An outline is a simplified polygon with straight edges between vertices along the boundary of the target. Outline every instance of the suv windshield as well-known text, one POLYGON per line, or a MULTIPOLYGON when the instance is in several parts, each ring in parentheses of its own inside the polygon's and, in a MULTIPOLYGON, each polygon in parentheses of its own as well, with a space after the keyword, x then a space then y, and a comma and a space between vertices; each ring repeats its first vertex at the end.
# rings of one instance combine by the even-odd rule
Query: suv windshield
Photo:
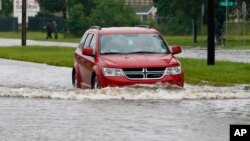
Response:
POLYGON ((156 34, 114 34, 110 35, 102 35, 100 41, 100 53, 103 54, 125 54, 144 53, 158 53, 156 54, 170 53, 170 51, 168 47, 160 35, 156 34))

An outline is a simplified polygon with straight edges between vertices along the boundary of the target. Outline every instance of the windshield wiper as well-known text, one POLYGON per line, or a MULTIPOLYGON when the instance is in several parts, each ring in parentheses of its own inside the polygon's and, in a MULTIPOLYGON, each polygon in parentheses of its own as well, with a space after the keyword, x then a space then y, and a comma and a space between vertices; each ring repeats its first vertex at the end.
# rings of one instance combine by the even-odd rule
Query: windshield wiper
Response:
POLYGON ((138 51, 134 52, 128 52, 125 54, 158 54, 163 52, 159 52, 145 51, 138 51))
POLYGON ((116 54, 122 54, 124 53, 116 52, 106 52, 104 53, 100 53, 103 55, 116 54))

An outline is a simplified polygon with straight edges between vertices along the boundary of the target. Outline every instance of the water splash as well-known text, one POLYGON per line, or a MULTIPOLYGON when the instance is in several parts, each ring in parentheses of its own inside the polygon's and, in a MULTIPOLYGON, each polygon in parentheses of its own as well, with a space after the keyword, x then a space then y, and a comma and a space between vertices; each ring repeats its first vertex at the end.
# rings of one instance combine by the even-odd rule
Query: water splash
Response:
POLYGON ((164 100, 184 100, 207 99, 244 99, 242 98, 250 99, 250 89, 244 89, 248 86, 243 85, 231 87, 222 87, 200 86, 195 86, 186 84, 185 88, 167 87, 163 85, 139 85, 127 87, 109 87, 97 90, 85 90, 72 88, 68 89, 64 89, 54 90, 42 88, 20 87, 8 87, 0 86, 0 97, 11 97, 34 98, 39 98, 58 99, 83 100, 87 99, 92 100, 103 100, 112 99, 131 100, 135 100, 140 99, 145 100, 157 99, 164 100))

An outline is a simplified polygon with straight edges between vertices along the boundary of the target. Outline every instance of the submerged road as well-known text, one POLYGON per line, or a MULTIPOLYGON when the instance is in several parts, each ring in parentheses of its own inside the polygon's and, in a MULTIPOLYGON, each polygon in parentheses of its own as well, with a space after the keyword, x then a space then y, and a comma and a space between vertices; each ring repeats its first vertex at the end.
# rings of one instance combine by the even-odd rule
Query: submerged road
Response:
POLYGON ((3 59, 0 59, 0 140, 14 140, 59 141, 90 141, 97 140, 108 141, 113 140, 130 141, 134 140, 139 141, 177 141, 181 140, 190 141, 229 141, 229 124, 250 124, 250 91, 247 85, 243 85, 232 87, 191 86, 186 84, 184 89, 176 89, 158 85, 142 85, 130 87, 118 88, 107 88, 99 90, 82 90, 73 88, 71 84, 71 68, 50 66, 45 64, 41 64, 3 59))

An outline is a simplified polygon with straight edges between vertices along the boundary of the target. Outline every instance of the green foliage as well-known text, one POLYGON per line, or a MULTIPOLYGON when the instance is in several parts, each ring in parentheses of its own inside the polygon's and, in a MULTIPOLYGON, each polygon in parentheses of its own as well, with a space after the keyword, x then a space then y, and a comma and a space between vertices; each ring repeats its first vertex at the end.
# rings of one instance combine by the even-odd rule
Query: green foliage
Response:
POLYGON ((179 18, 182 18, 186 16, 186 17, 197 18, 200 14, 201 9, 201 5, 203 0, 169 0, 153 0, 157 8, 158 6, 158 15, 161 16, 171 17, 175 16, 179 18))
POLYGON ((13 9, 13 1, 11 0, 2 0, 2 10, 0 10, 0 17, 11 17, 13 9))
POLYGON ((41 11, 37 13, 36 17, 53 17, 54 16, 53 13, 52 13, 47 10, 43 10, 45 11, 41 11))
POLYGON ((38 0, 40 7, 41 7, 45 10, 49 12, 55 12, 62 11, 66 9, 66 1, 64 0, 38 0))
POLYGON ((67 25, 68 29, 72 34, 77 36, 81 36, 86 29, 88 29, 89 25, 88 21, 88 17, 85 17, 84 13, 83 12, 84 8, 82 4, 78 4, 74 6, 69 14, 69 18, 67 20, 67 25))
MULTIPOLYGON (((139 24, 139 20, 136 16, 131 6, 125 5, 125 4, 124 0, 96 0, 92 2, 88 1, 73 0, 69 5, 72 5, 73 7, 70 8, 69 18, 67 21, 67 28, 69 29, 70 33, 76 36, 82 35, 87 28, 93 25, 97 25, 105 27, 116 26, 133 26, 137 24, 139 24), (85 8, 88 6, 92 6, 91 13, 86 12, 85 8), (76 1, 79 4, 73 6, 73 5, 76 1), (82 7, 84 3, 86 6, 82 7)), ((87 8, 90 9, 89 7, 87 8)))
POLYGON ((55 16, 55 13, 61 12, 62 14, 62 16, 65 20, 66 18, 66 11, 67 7, 66 4, 66 0, 37 0, 41 8, 41 11, 35 16, 46 17, 51 17, 55 16))
POLYGON ((95 4, 94 0, 68 0, 68 7, 70 12, 71 10, 74 6, 74 5, 81 4, 84 6, 84 11, 83 9, 84 15, 89 16, 94 8, 96 7, 96 2, 95 4))
POLYGON ((92 24, 94 25, 107 26, 129 26, 134 25, 139 23, 134 11, 131 6, 125 5, 125 4, 124 0, 103 0, 101 1, 96 1, 97 6, 96 7, 93 11, 91 15, 92 24))
MULTIPOLYGON (((187 35, 192 33, 192 22, 196 23, 197 25, 198 19, 201 15, 201 7, 203 0, 154 0, 155 6, 158 8, 157 13, 159 17, 158 18, 158 22, 160 26, 160 30, 165 34, 180 35, 187 35)), ((197 34, 197 30, 195 26, 195 31, 197 34)))

